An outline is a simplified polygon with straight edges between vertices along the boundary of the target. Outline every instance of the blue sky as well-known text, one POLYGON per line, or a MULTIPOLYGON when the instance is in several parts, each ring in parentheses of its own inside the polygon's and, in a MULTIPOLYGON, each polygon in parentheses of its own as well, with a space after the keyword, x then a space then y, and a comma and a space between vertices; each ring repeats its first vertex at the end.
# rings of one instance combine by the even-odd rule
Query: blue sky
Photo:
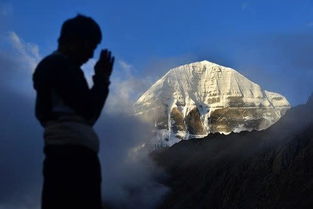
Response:
MULTIPOLYGON (((62 22, 66 19, 75 16, 78 12, 91 16, 99 23, 103 31, 104 39, 97 51, 96 56, 101 48, 108 48, 112 50, 117 59, 132 67, 132 75, 138 78, 150 77, 151 83, 157 79, 171 67, 205 59, 234 68, 266 89, 281 93, 287 97, 292 105, 303 103, 312 90, 310 86, 310 80, 313 76, 309 55, 313 45, 311 39, 313 32, 313 1, 309 0, 298 1, 294 0, 283 1, 279 0, 267 1, 245 0, 206 0, 181 1, 171 0, 147 1, 140 0, 128 1, 124 0, 102 1, 72 0, 73 1, 2 0, 0 4, 1 23, 0 30, 3 37, 8 32, 14 32, 21 40, 38 46, 41 57, 47 55, 56 48, 56 42, 62 22)), ((120 70, 116 64, 116 74, 120 70)))
MULTIPOLYGON (((66 0, 41 1, 37 0, 0 0, 0 116, 1 120, 0 133, 0 209, 39 208, 41 181, 42 145, 42 130, 34 116, 35 91, 33 91, 31 78, 33 70, 40 59, 56 49, 59 32, 63 21, 80 13, 93 17, 100 25, 103 31, 103 41, 95 54, 97 59, 100 48, 109 48, 117 58, 112 78, 111 90, 104 113, 96 127, 102 141, 101 159, 104 171, 104 196, 120 203, 126 193, 122 190, 127 185, 137 184, 138 188, 151 190, 151 171, 141 167, 147 165, 142 162, 123 166, 123 160, 128 158, 127 152, 138 142, 138 133, 142 133, 143 125, 124 114, 135 100, 154 82, 172 67, 196 61, 206 60, 233 68, 260 85, 265 89, 283 94, 293 106, 306 102, 313 89, 313 60, 311 55, 313 51, 313 0, 202 0, 161 0, 157 1, 119 0, 108 1, 66 0)), ((89 81, 95 58, 83 67, 89 81)), ((153 199, 160 196, 160 191, 156 190, 152 194, 153 199)))
POLYGON ((57 0, 53 1, 17 1, 13 0, 4 2, 5 7, 9 7, 10 11, 7 20, 8 30, 14 31, 26 40, 39 45, 43 54, 49 53, 50 48, 55 46, 55 41, 58 35, 60 26, 64 20, 77 14, 82 13, 94 17, 102 27, 104 35, 103 46, 108 46, 117 54, 125 59, 130 59, 135 61, 153 56, 166 57, 195 52, 202 48, 223 48, 230 42, 242 39, 248 39, 272 35, 311 31, 313 22, 313 1, 287 1, 249 1, 245 0, 239 1, 222 0, 210 1, 195 0, 191 1, 166 0, 152 1, 128 1, 124 0, 106 1, 91 1, 83 0, 61 1, 57 0))
MULTIPOLYGON (((154 81, 171 67, 205 59, 234 68, 266 89, 281 93, 287 97, 293 105, 303 103, 311 91, 309 83, 312 78, 312 69, 309 65, 313 64, 309 57, 309 51, 313 45, 310 37, 313 35, 313 0, 284 0, 263 1, 249 0, 195 0, 191 1, 181 0, 170 0, 148 1, 139 0, 129 1, 124 0, 104 1, 96 1, 78 0, 62 1, 58 0, 48 1, 31 0, 27 1, 15 0, 2 0, 0 4, 1 24, 0 29, 3 37, 8 32, 15 32, 20 39, 38 46, 40 55, 45 56, 56 48, 56 42, 62 22, 66 19, 80 13, 93 17, 100 25, 103 31, 104 39, 97 51, 96 56, 101 48, 108 48, 112 50, 117 59, 122 61, 132 67, 132 75, 142 79, 151 74, 154 81), (300 57, 305 62, 298 65, 301 60, 295 60, 300 57), (303 81, 303 74, 306 81, 303 81), (297 86, 300 90, 296 90, 297 86)), ((116 71, 120 71, 117 66, 116 71)))

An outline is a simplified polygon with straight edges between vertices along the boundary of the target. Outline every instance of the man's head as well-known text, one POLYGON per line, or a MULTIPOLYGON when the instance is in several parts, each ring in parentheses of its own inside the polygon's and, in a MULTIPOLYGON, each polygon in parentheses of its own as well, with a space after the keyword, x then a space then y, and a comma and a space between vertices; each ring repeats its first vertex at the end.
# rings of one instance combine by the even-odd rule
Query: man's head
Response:
POLYGON ((61 30, 60 36, 58 40, 59 46, 59 50, 64 53, 71 58, 81 65, 82 64, 88 61, 88 59, 92 58, 95 49, 97 45, 101 42, 102 36, 101 30, 99 26, 92 18, 81 15, 77 15, 76 17, 66 20, 63 24, 61 30))

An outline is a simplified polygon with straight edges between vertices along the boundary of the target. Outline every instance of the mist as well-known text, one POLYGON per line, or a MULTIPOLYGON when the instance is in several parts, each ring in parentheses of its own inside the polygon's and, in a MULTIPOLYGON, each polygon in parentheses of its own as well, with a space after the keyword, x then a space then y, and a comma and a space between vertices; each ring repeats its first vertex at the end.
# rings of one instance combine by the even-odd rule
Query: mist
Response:
MULTIPOLYGON (((43 142, 43 130, 34 116, 35 93, 32 87, 32 76, 33 68, 40 59, 36 45, 26 43, 14 33, 10 33, 8 41, 9 53, 0 50, 0 75, 1 79, 0 86, 1 104, 0 115, 2 119, 1 127, 0 156, 0 171, 1 175, 0 184, 0 209, 33 209, 40 208, 40 203, 42 180, 43 142)), ((151 126, 134 117, 131 112, 135 91, 142 88, 147 83, 139 82, 132 74, 128 65, 121 65, 121 61, 117 61, 109 96, 101 116, 95 127, 100 139, 100 157, 102 168, 102 190, 104 202, 116 208, 135 208, 150 209, 155 208, 158 203, 168 191, 166 187, 159 183, 159 179, 164 177, 164 172, 156 166, 149 156, 149 149, 145 145, 147 141, 151 139, 151 126)), ((91 81, 93 59, 84 66, 87 80, 91 81)))
POLYGON ((135 118, 134 117, 121 114, 110 115, 105 113, 97 125, 97 131, 102 140, 100 153, 102 165, 103 187, 103 200, 116 208, 128 208, 132 209, 139 208, 147 209, 154 208, 168 190, 165 186, 157 181, 165 176, 164 172, 154 164, 149 155, 150 149, 143 145, 152 138, 151 131, 151 127, 135 118))

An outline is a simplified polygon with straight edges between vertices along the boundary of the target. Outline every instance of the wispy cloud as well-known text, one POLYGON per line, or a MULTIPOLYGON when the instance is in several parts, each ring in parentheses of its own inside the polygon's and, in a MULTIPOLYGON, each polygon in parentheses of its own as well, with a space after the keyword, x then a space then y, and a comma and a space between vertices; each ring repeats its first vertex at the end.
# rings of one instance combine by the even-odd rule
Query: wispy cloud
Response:
MULTIPOLYGON (((114 68, 110 80, 111 80, 110 91, 108 99, 107 99, 105 111, 112 113, 123 113, 132 114, 132 106, 139 95, 139 93, 142 93, 142 89, 145 89, 150 83, 143 79, 137 78, 134 74, 135 69, 132 65, 121 59, 117 59, 114 65, 114 68)), ((93 85, 92 78, 94 74, 94 66, 97 61, 96 59, 91 59, 83 66, 84 72, 87 80, 90 87, 93 85)))
POLYGON ((15 57, 20 60, 22 62, 26 64, 26 68, 31 72, 32 72, 38 63, 41 57, 39 53, 39 49, 38 45, 31 43, 26 42, 19 37, 15 32, 9 32, 8 35, 9 40, 11 45, 15 51, 15 53, 19 56, 15 57))
POLYGON ((0 58, 1 66, 0 70, 2 75, 1 82, 0 86, 4 86, 10 90, 20 94, 23 96, 29 96, 33 98, 34 94, 32 87, 32 73, 35 68, 41 57, 39 52, 39 48, 36 44, 27 42, 20 38, 19 35, 14 32, 8 32, 0 38, 0 46, 1 44, 0 53, 0 58))
POLYGON ((133 66, 129 64, 122 60, 119 60, 118 63, 124 71, 130 71, 133 67, 133 66))
POLYGON ((136 77, 134 74, 136 70, 132 65, 123 60, 117 60, 111 79, 110 94, 106 106, 106 112, 117 112, 132 113, 132 107, 136 100, 140 95, 151 83, 144 79, 136 77))

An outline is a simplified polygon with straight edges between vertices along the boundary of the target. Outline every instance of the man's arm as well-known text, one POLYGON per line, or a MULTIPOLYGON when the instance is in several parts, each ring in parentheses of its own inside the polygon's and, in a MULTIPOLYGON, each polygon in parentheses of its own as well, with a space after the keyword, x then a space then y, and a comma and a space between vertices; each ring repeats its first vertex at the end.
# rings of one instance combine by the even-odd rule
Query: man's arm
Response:
POLYGON ((67 63, 58 63, 58 66, 53 70, 57 71, 55 73, 54 81, 52 86, 60 96, 66 105, 70 107, 79 115, 86 119, 90 125, 94 125, 94 124, 100 115, 106 99, 108 95, 109 79, 104 77, 100 74, 95 73, 93 77, 94 85, 90 90, 83 73, 79 68, 74 68, 67 63))

